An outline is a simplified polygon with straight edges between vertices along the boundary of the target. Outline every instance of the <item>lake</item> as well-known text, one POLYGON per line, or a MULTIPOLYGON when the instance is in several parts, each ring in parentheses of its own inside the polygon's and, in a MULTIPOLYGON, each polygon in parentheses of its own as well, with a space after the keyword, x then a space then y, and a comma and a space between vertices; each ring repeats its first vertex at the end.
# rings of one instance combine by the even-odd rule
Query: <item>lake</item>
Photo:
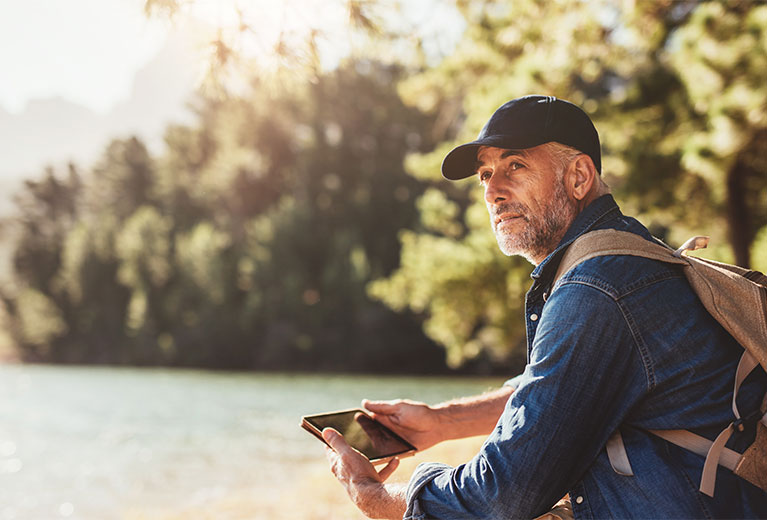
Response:
POLYGON ((305 518, 306 504, 291 503, 319 485, 319 493, 336 494, 340 487, 330 476, 321 443, 299 427, 301 415, 357 406, 362 398, 387 399, 405 397, 432 403, 484 391, 502 384, 500 379, 237 373, 186 370, 0 365, 0 519, 51 519, 60 518, 106 520, 116 518, 274 518, 305 518))

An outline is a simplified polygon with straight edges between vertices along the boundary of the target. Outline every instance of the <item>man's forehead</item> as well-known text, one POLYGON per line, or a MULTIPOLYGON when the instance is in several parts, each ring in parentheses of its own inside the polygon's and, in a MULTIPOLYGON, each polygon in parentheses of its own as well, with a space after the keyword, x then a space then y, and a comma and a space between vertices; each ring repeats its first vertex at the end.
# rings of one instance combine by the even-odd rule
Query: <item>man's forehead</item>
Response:
POLYGON ((494 158, 503 159, 512 156, 517 156, 528 157, 529 155, 528 151, 524 149, 509 149, 487 146, 480 146, 477 151, 477 157, 476 164, 479 165, 484 164, 490 159, 494 158))

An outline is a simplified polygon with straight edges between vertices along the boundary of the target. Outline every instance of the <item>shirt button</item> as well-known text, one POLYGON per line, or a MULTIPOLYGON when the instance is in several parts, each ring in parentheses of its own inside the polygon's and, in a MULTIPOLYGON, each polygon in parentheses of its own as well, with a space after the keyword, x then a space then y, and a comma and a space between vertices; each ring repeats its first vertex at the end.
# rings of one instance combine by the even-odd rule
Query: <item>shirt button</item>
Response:
POLYGON ((579 504, 581 504, 583 501, 584 500, 582 496, 578 496, 576 499, 576 503, 579 504))
POLYGON ((530 320, 533 321, 537 321, 538 319, 538 315, 534 313, 530 315, 530 320))

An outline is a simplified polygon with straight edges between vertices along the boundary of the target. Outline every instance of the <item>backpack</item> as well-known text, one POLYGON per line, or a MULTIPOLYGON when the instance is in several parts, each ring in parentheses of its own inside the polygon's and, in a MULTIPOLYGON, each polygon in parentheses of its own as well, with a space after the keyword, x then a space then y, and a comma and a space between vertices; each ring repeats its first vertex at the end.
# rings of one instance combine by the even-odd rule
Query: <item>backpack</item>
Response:
MULTIPOLYGON (((688 281, 708 312, 733 336, 744 349, 736 373, 732 402, 735 419, 712 441, 686 430, 647 430, 655 435, 705 457, 705 461, 699 491, 713 498, 717 464, 725 467, 767 492, 767 394, 756 414, 742 418, 735 401, 739 388, 748 375, 759 366, 767 372, 767 275, 724 263, 688 256, 687 251, 706 248, 709 237, 693 237, 675 251, 657 239, 653 242, 633 233, 609 229, 589 232, 576 239, 565 252, 554 279, 553 285, 567 272, 580 263, 593 257, 607 255, 627 255, 643 257, 681 266, 688 281), (756 421, 756 439, 742 455, 724 446, 735 430, 744 431, 744 423, 756 421)), ((633 475, 619 429, 608 440, 606 450, 613 469, 621 475, 633 475)))

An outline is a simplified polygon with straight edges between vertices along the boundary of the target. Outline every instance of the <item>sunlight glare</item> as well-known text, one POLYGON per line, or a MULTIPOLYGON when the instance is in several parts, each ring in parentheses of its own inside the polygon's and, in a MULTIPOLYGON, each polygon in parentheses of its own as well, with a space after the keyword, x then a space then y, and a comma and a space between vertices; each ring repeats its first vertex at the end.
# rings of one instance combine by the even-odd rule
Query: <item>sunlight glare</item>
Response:
POLYGON ((278 2, 263 0, 250 1, 226 0, 214 1, 200 0, 187 5, 186 15, 211 25, 219 37, 226 42, 233 42, 234 50, 246 59, 253 59, 261 66, 268 68, 280 65, 283 57, 278 50, 280 43, 288 53, 300 53, 313 34, 322 50, 323 65, 334 66, 342 56, 348 53, 349 43, 348 15, 345 2, 338 0, 285 0, 278 2))
POLYGON ((30 99, 63 97, 104 113, 118 101, 129 97, 133 74, 153 57, 164 42, 167 30, 158 21, 145 19, 140 4, 124 1, 84 0, 72 0, 65 2, 50 2, 46 0, 26 0, 22 2, 0 1, 0 67, 3 79, 0 83, 0 106, 13 113, 21 111, 30 99))

